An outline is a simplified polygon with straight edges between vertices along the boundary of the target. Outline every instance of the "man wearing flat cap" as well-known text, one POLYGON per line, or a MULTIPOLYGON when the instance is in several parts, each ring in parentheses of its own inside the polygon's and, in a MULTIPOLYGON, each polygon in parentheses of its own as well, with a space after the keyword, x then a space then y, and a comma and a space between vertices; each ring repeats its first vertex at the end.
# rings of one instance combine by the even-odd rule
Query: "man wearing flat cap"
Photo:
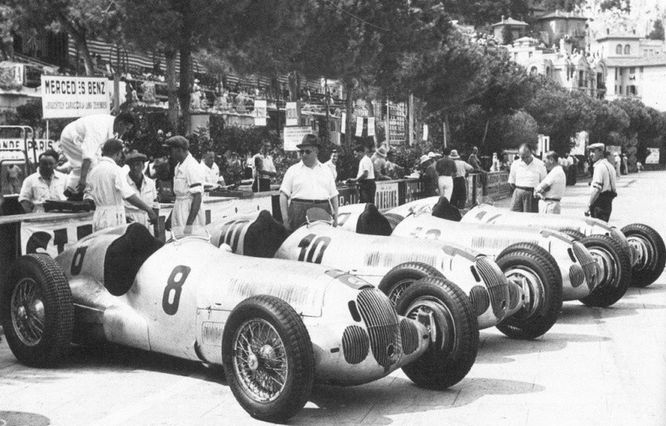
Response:
POLYGON ((605 157, 604 153, 605 147, 603 143, 595 143, 588 147, 594 163, 593 175, 591 183, 591 191, 586 215, 608 222, 612 211, 612 201, 617 196, 616 189, 616 176, 615 169, 605 157))
MULTIPOLYGON (((127 180, 129 185, 144 203, 154 208, 157 197, 156 186, 154 180, 146 176, 143 172, 145 164, 147 160, 147 156, 135 150, 131 150, 125 157, 125 164, 129 166, 129 171, 127 175, 127 180)), ((148 215, 142 210, 126 202, 125 204, 126 216, 128 220, 142 224, 150 230, 152 228, 149 223, 148 215)))
POLYGON ((283 221, 287 229, 294 230, 306 223, 306 214, 308 209, 318 207, 330 213, 335 223, 337 223, 338 207, 338 193, 332 173, 328 167, 318 161, 318 155, 320 146, 317 136, 309 134, 304 136, 301 144, 297 145, 301 156, 301 161, 291 166, 285 174, 280 189, 280 205, 283 221))
POLYGON ((165 141, 170 150, 170 155, 177 163, 174 170, 173 190, 176 197, 171 215, 171 227, 172 233, 180 233, 187 235, 202 231, 205 224, 204 210, 201 209, 204 180, 203 172, 200 165, 189 152, 189 142, 184 136, 173 136, 165 141))

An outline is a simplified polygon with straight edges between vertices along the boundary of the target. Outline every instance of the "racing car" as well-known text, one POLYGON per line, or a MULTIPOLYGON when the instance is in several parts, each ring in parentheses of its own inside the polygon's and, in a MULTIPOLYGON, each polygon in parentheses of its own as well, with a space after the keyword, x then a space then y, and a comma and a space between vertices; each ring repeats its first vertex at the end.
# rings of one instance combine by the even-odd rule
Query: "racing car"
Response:
POLYGON ((626 225, 620 230, 601 220, 583 216, 557 215, 552 215, 533 213, 519 213, 499 209, 487 204, 483 204, 472 209, 462 217, 462 222, 528 226, 553 229, 566 233, 577 239, 584 241, 587 236, 599 234, 609 236, 622 245, 629 254, 632 266, 632 286, 645 287, 653 283, 663 272, 666 262, 666 249, 663 239, 656 230, 644 224, 636 223, 626 225))
POLYGON ((101 340, 222 367, 235 398, 250 415, 263 420, 282 421, 296 414, 306 403, 314 382, 348 385, 365 383, 385 376, 400 367, 417 385, 437 389, 447 388, 464 377, 476 358, 478 339, 475 316, 464 294, 441 278, 431 277, 401 294, 395 308, 386 295, 362 279, 321 265, 234 255, 226 246, 215 248, 207 238, 189 237, 163 244, 138 223, 102 230, 72 244, 54 259, 44 254, 28 254, 16 259, 0 291, 0 318, 9 346, 19 361, 32 366, 51 366, 64 358, 71 342, 93 344, 101 340))
MULTIPOLYGON (((533 338, 544 334, 555 322, 561 306, 561 285, 556 267, 541 266, 535 259, 533 266, 541 275, 548 289, 523 295, 522 287, 507 279, 495 262, 475 251, 452 243, 415 241, 413 239, 351 233, 343 229, 334 227, 324 221, 314 221, 299 228, 289 235, 281 224, 274 221, 268 212, 264 211, 257 217, 231 217, 213 223, 208 226, 212 244, 229 244, 235 253, 250 255, 257 255, 317 263, 341 269, 375 284, 393 299, 422 276, 435 275, 449 279, 462 288, 468 296, 478 316, 479 329, 495 326, 510 337, 533 338), (524 305, 537 306, 530 315, 524 315, 518 320, 507 321, 515 314, 524 310, 524 305), (259 255, 256 250, 258 239, 265 251, 259 255), (423 263, 427 265, 414 271, 413 262, 423 263)), ((367 212, 370 216, 379 214, 373 204, 374 211, 367 212)))

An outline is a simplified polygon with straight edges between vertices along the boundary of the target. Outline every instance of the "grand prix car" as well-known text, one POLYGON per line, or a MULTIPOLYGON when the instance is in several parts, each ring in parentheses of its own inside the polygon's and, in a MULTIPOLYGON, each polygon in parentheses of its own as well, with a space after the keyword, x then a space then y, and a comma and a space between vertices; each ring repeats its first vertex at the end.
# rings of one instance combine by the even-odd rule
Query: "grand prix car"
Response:
POLYGON ((508 225, 518 225, 553 229, 566 233, 584 242, 586 237, 593 235, 606 235, 616 240, 628 251, 632 266, 632 285, 642 287, 652 284, 663 272, 666 262, 666 249, 663 239, 656 230, 644 224, 636 223, 626 225, 620 230, 600 220, 589 217, 564 215, 552 215, 533 213, 519 213, 499 209, 484 203, 472 209, 462 217, 462 222, 473 223, 486 223, 508 225))
POLYGON ((239 256, 213 246, 207 238, 189 237, 163 244, 152 237, 143 225, 131 224, 97 232, 73 244, 54 259, 44 254, 28 254, 16 260, 0 292, 0 318, 11 350, 21 362, 35 366, 52 365, 63 357, 72 341, 90 344, 101 340, 210 364, 221 364, 234 396, 249 414, 263 420, 285 420, 300 410, 307 400, 314 382, 348 385, 365 383, 385 376, 400 367, 417 385, 438 389, 445 388, 463 378, 475 360, 478 342, 476 319, 464 294, 440 278, 428 278, 400 296, 395 309, 388 297, 360 278, 319 265, 239 256), (451 364, 465 368, 451 371, 451 364))
POLYGON ((552 278, 555 294, 541 292, 530 297, 555 305, 547 318, 527 317, 513 323, 510 328, 502 326, 506 319, 522 309, 522 301, 526 296, 522 295, 521 287, 507 280, 500 269, 493 261, 477 252, 451 243, 414 241, 413 239, 351 233, 321 221, 310 223, 299 228, 289 235, 282 226, 274 221, 268 212, 264 211, 257 217, 231 217, 208 225, 212 244, 229 244, 234 252, 246 255, 272 257, 318 263, 340 269, 375 284, 393 299, 422 276, 435 275, 449 279, 462 288, 468 296, 478 316, 479 329, 496 326, 511 337, 530 338, 539 336, 546 332, 555 322, 561 303, 561 299, 556 290, 562 288, 556 278, 552 278), (266 250, 261 253, 256 253, 259 246, 266 250))
POLYGON ((562 274, 564 288, 563 293, 563 300, 581 300, 586 306, 607 307, 618 301, 625 293, 631 282, 631 271, 630 258, 619 242, 610 236, 594 234, 576 242, 570 235, 550 229, 513 225, 498 225, 436 220, 426 213, 439 214, 436 210, 439 197, 430 197, 400 207, 388 212, 398 224, 393 232, 400 235, 413 233, 421 226, 419 222, 428 221, 430 226, 439 225, 440 238, 464 240, 473 247, 492 255, 507 245, 521 240, 534 242, 533 249, 537 250, 536 246, 546 249, 553 255, 562 274), (578 284, 581 267, 588 284, 587 287, 578 284), (408 217, 404 221, 398 222, 406 210, 408 217))

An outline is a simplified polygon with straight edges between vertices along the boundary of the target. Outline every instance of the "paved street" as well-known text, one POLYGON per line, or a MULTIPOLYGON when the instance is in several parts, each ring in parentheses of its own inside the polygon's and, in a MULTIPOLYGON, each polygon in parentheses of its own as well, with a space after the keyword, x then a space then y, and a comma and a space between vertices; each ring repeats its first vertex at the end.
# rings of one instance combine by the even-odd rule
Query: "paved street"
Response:
MULTIPOLYGON (((666 418, 666 274, 646 289, 632 289, 611 309, 588 308, 577 302, 565 302, 560 321, 545 336, 533 341, 510 340, 494 329, 482 331, 479 357, 469 375, 459 384, 444 393, 418 389, 400 372, 372 384, 350 388, 320 386, 315 388, 310 402, 292 423, 362 424, 533 425, 665 425, 666 418)), ((248 424, 253 422, 236 402, 220 373, 194 363, 115 347, 101 349, 75 349, 70 361, 60 369, 31 369, 18 364, 2 338, 0 345, 0 424, 40 424, 71 425, 133 425, 248 424)), ((664 184, 666 172, 651 172, 621 177, 612 222, 619 225, 637 221, 651 225, 666 237, 664 184)), ((567 189, 563 212, 581 214, 585 210, 588 188, 586 181, 567 189)))

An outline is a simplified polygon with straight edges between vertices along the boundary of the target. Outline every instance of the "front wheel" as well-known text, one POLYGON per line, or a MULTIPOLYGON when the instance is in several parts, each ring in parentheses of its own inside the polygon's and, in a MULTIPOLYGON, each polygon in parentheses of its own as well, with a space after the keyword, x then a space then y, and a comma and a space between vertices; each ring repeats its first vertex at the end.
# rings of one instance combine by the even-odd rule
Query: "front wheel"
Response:
POLYGON ((427 351, 416 361, 403 367, 405 374, 418 386, 433 389, 445 389, 456 384, 464 378, 474 363, 477 355, 479 336, 476 316, 466 295, 458 286, 442 278, 428 277, 420 280, 404 291, 398 299, 396 309, 399 314, 415 320, 427 319, 431 334, 431 344, 427 351))
POLYGON ((41 254, 29 254, 19 258, 10 270, 7 281, 0 295, 0 319, 10 348, 18 360, 27 365, 38 367, 44 367, 56 364, 65 356, 71 342, 74 324, 74 310, 71 291, 67 279, 58 265, 51 257, 41 254))
POLYGON ((300 411, 307 401, 314 382, 314 358, 311 341, 307 330, 300 317, 289 304, 278 298, 266 295, 249 297, 239 304, 232 312, 225 326, 222 341, 222 357, 225 374, 232 392, 240 404, 251 416, 264 421, 285 421, 300 411))
POLYGON ((409 287, 417 281, 423 278, 430 276, 444 278, 442 272, 430 265, 419 262, 406 262, 396 266, 386 273, 378 285, 379 290, 388 296, 394 306, 402 293, 409 287))
POLYGON ((652 228, 643 224, 630 224, 621 229, 625 235, 629 243, 638 254, 639 261, 634 267, 632 271, 633 285, 639 287, 644 287, 648 286, 658 279, 664 269, 666 262, 666 248, 662 237, 652 228))
POLYGON ((524 300, 522 309, 504 320, 496 327, 503 333, 511 338, 526 339, 533 339, 546 333, 556 322, 562 306, 562 280, 560 272, 554 259, 546 250, 536 244, 528 243, 518 243, 505 248, 495 261, 505 274, 508 280, 512 280, 522 287, 524 300))
POLYGON ((629 255, 619 242, 610 236, 598 234, 594 234, 586 237, 581 241, 590 252, 597 262, 600 272, 600 282, 595 288, 590 295, 580 299, 585 305, 597 307, 607 307, 612 305, 618 301, 626 292, 631 283, 631 264, 629 255))

